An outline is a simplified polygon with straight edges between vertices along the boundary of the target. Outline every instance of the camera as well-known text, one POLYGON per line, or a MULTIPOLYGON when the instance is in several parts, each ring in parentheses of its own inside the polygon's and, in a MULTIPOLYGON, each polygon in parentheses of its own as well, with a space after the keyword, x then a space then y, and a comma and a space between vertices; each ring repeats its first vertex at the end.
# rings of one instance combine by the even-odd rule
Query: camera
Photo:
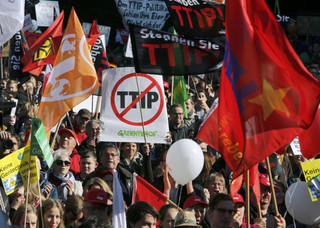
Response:
POLYGON ((2 142, 2 146, 4 150, 11 149, 13 148, 14 144, 12 140, 8 139, 7 139, 2 142))

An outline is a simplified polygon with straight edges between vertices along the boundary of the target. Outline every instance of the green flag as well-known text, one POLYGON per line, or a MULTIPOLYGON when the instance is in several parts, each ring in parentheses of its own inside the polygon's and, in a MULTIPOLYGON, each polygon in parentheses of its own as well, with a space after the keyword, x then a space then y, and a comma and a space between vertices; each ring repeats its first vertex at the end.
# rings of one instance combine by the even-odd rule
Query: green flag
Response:
POLYGON ((46 135, 44 127, 40 118, 33 118, 32 120, 31 139, 31 145, 30 152, 31 150, 31 155, 39 156, 43 156, 45 159, 49 168, 50 168, 53 162, 53 158, 52 154, 46 135))
POLYGON ((184 77, 182 76, 173 76, 173 104, 181 104, 183 107, 185 118, 187 118, 186 101, 188 99, 188 95, 185 84, 184 77))

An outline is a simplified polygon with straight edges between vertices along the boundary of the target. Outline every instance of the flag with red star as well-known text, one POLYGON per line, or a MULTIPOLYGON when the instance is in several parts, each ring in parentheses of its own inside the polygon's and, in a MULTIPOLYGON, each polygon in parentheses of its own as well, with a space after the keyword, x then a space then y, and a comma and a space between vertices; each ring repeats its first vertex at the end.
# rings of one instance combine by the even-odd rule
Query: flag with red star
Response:
POLYGON ((295 53, 279 24, 266 4, 264 0, 239 0, 226 2, 226 40, 224 62, 221 74, 221 84, 219 98, 218 112, 213 115, 208 115, 197 136, 219 151, 229 166, 233 170, 235 177, 247 170, 274 152, 287 145, 304 129, 308 128, 312 121, 319 103, 320 91, 320 84, 307 70, 295 53))

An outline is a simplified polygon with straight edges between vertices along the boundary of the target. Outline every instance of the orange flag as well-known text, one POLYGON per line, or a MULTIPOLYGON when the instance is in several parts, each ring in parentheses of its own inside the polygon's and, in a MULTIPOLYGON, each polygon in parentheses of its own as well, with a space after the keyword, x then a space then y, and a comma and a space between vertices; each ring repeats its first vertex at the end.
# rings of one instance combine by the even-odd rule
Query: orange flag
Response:
POLYGON ((74 9, 72 9, 69 17, 68 24, 59 49, 53 68, 42 97, 37 116, 42 119, 42 120, 47 132, 69 111, 75 106, 80 103, 95 92, 99 84, 95 69, 91 58, 90 53, 86 39, 80 23, 74 9))

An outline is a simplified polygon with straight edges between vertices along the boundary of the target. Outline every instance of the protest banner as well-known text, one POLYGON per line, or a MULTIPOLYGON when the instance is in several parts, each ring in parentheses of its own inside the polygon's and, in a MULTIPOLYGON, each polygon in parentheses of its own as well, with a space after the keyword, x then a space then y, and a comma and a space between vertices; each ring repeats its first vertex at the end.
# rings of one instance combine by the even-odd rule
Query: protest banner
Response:
POLYGON ((0 175, 3 185, 5 191, 7 195, 12 193, 19 188, 27 185, 28 174, 28 170, 30 166, 30 183, 34 183, 38 181, 39 178, 36 157, 32 155, 29 161, 30 151, 30 146, 26 146, 8 155, 0 160, 0 175))
POLYGON ((0 46, 1 46, 6 42, 16 33, 23 27, 24 17, 25 1, 20 1, 2 0, 4 1, 0 1, 0 46))
POLYGON ((31 141, 30 145, 31 149, 31 155, 39 156, 43 156, 49 168, 52 166, 53 162, 53 158, 52 154, 48 140, 46 136, 45 130, 43 125, 41 119, 37 118, 33 118, 32 120, 31 137, 31 141))
POLYGON ((159 143, 165 143, 165 137, 169 131, 168 126, 167 114, 164 95, 162 77, 159 75, 151 75, 135 73, 133 66, 132 67, 120 68, 108 69, 103 72, 102 97, 101 114, 100 118, 101 122, 102 133, 100 136, 100 141, 135 142, 144 142, 144 135, 148 142, 159 143), (141 92, 139 103, 139 89, 141 92), (143 117, 143 124, 141 118, 141 112, 143 117), (137 88, 137 80, 140 89, 137 88))
POLYGON ((38 26, 48 27, 52 24, 55 19, 55 12, 57 16, 58 15, 60 14, 59 3, 58 1, 40 1, 35 7, 38 26))
POLYGON ((207 73, 215 69, 215 66, 222 61, 224 50, 219 45, 207 40, 192 40, 176 35, 160 31, 150 29, 134 25, 130 25, 130 36, 132 40, 132 47, 135 64, 135 68, 137 72, 165 75, 189 75, 207 73))
POLYGON ((165 2, 158 0, 148 1, 150 0, 116 0, 116 5, 118 10, 122 17, 123 21, 123 25, 128 29, 128 24, 133 24, 157 30, 161 30, 169 16, 169 13, 165 2))
MULTIPOLYGON (((104 38, 103 36, 106 45, 108 45, 109 37, 110 37, 111 27, 102 25, 97 25, 97 26, 99 30, 101 35, 104 35, 104 38)), ((83 30, 86 35, 89 35, 89 32, 92 25, 92 23, 83 22, 82 25, 83 30)))
POLYGON ((20 61, 23 55, 24 55, 23 46, 22 31, 18 31, 12 38, 10 41, 9 57, 10 59, 8 70, 9 76, 10 74, 10 79, 16 80, 20 80, 22 76, 22 62, 20 61))
POLYGON ((292 142, 290 144, 291 148, 293 152, 293 155, 302 155, 301 150, 300 144, 299 141, 299 137, 295 137, 297 138, 294 138, 292 142))
POLYGON ((320 191, 317 179, 316 177, 320 175, 320 159, 316 159, 316 160, 307 161, 305 162, 301 162, 301 165, 306 182, 308 186, 309 193, 312 201, 316 201, 320 200, 320 191))
POLYGON ((200 0, 194 1, 179 1, 165 0, 166 3, 175 28, 179 35, 183 35, 188 37, 192 37, 205 38, 218 36, 221 29, 223 20, 224 20, 223 9, 224 5, 219 4, 209 1, 204 1, 200 0))

